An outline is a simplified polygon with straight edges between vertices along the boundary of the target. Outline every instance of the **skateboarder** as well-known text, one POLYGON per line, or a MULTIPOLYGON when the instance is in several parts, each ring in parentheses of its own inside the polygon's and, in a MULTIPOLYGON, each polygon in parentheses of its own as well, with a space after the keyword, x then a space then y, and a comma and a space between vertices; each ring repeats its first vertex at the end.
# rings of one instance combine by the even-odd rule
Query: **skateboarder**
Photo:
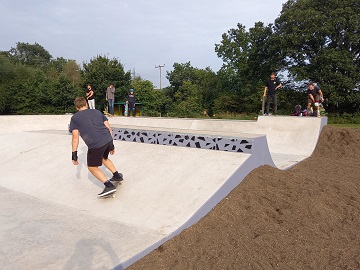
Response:
POLYGON ((104 190, 97 196, 100 197, 107 196, 116 192, 116 186, 112 183, 116 184, 123 180, 122 175, 116 169, 113 163, 108 157, 109 153, 113 155, 115 151, 113 142, 112 131, 107 118, 100 111, 88 109, 88 105, 85 98, 81 97, 75 99, 75 105, 78 112, 73 115, 71 119, 69 130, 72 134, 72 161, 74 165, 79 165, 77 151, 79 143, 79 135, 88 147, 87 158, 87 162, 88 170, 100 181, 105 185, 104 190), (103 165, 113 173, 113 177, 108 180, 104 173, 97 167, 103 165))
POLYGON ((319 86, 315 85, 311 82, 308 83, 308 88, 307 92, 308 96, 308 103, 307 108, 310 112, 312 103, 314 103, 314 104, 316 108, 316 115, 314 116, 320 117, 320 112, 319 101, 324 102, 323 94, 322 91, 319 86))

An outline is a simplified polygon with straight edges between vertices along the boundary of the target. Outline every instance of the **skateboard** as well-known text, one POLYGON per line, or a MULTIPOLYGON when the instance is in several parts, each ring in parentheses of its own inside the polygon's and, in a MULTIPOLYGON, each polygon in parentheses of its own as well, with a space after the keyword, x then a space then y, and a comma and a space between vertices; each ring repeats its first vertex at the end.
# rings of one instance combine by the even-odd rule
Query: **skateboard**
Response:
POLYGON ((262 96, 262 109, 261 112, 263 116, 265 112, 265 104, 266 96, 262 96))
POLYGON ((105 105, 103 113, 107 116, 110 117, 114 116, 112 115, 108 112, 108 107, 109 106, 105 105))
POLYGON ((125 107, 124 116, 128 116, 129 111, 128 113, 128 106, 129 108, 128 104, 125 104, 125 107))
MULTIPOLYGON (((108 198, 112 197, 110 198, 115 198, 116 196, 116 190, 115 192, 108 195, 106 195, 102 197, 97 197, 100 199, 104 199, 108 198)), ((116 189, 120 184, 121 186, 121 182, 123 181, 111 181, 111 182, 115 187, 116 189)))

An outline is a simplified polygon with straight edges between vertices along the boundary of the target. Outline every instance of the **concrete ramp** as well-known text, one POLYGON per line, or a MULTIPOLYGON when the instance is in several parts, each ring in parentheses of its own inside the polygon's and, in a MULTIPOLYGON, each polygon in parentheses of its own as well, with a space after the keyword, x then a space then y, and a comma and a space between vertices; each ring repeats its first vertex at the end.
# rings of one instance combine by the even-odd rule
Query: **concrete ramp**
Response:
POLYGON ((88 171, 86 165, 86 147, 81 140, 79 148, 79 166, 74 166, 71 161, 71 137, 67 130, 71 115, 57 116, 0 116, 1 155, 0 160, 0 201, 0 235, 2 242, 0 249, 0 258, 5 269, 92 269, 125 268, 203 217, 235 187, 239 184, 248 173, 259 166, 265 164, 285 169, 311 155, 322 127, 326 122, 327 118, 283 117, 260 117, 258 121, 238 121, 187 119, 114 117, 109 119, 117 137, 115 142, 116 152, 111 158, 124 177, 124 183, 119 188, 115 199, 96 199, 103 186, 88 171), (131 132, 131 141, 123 139, 125 132, 131 132))
MULTIPOLYGON (((272 161, 267 160, 264 163, 272 165, 273 160, 275 166, 281 169, 286 169, 294 165, 300 161, 310 156, 314 149, 323 126, 327 124, 327 117, 322 117, 318 118, 314 117, 276 116, 259 116, 258 121, 220 120, 159 118, 134 118, 130 117, 124 118, 111 118, 110 121, 115 128, 122 127, 125 129, 134 129, 150 131, 153 130, 159 130, 167 132, 176 133, 219 136, 230 138, 246 138, 258 135, 266 135, 266 139, 271 157, 272 161)), ((263 149, 263 152, 267 152, 267 149, 263 149)))

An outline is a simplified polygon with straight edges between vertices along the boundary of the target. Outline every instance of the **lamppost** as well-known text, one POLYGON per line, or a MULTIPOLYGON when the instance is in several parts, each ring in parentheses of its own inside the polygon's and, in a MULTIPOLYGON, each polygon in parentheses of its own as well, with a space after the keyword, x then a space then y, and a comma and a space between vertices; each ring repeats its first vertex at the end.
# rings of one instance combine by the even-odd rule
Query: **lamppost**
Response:
POLYGON ((165 64, 161 65, 156 66, 155 64, 155 68, 159 68, 160 72, 160 91, 162 89, 161 82, 161 68, 165 66, 165 64))

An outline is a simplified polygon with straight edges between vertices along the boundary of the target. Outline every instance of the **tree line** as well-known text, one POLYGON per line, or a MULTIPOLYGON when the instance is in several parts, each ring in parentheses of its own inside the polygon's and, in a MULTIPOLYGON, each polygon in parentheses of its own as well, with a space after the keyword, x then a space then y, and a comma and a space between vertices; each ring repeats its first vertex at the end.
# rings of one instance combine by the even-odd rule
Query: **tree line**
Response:
POLYGON ((137 99, 143 103, 145 114, 151 116, 197 117, 227 114, 258 114, 261 107, 261 98, 265 83, 272 71, 277 72, 283 85, 278 94, 278 103, 279 113, 289 114, 296 104, 306 105, 306 82, 311 80, 320 85, 326 100, 324 105, 327 112, 341 114, 346 113, 354 115, 360 113, 360 2, 356 0, 289 0, 284 5, 279 15, 273 23, 267 25, 258 21, 248 30, 240 23, 223 34, 219 43, 215 45, 214 51, 223 62, 221 69, 215 72, 208 67, 202 68, 193 67, 190 62, 173 64, 173 70, 166 73, 170 85, 162 90, 156 89, 151 82, 140 77, 132 78, 130 71, 125 71, 122 63, 116 58, 110 59, 106 56, 98 55, 81 66, 73 60, 58 58, 54 59, 48 51, 38 43, 32 44, 18 42, 15 47, 7 51, 0 51, 0 114, 58 114, 74 112, 73 100, 78 96, 84 96, 86 84, 91 84, 95 90, 97 108, 102 110, 105 103, 105 90, 111 82, 116 88, 115 102, 124 101, 130 88, 134 88, 137 99))

